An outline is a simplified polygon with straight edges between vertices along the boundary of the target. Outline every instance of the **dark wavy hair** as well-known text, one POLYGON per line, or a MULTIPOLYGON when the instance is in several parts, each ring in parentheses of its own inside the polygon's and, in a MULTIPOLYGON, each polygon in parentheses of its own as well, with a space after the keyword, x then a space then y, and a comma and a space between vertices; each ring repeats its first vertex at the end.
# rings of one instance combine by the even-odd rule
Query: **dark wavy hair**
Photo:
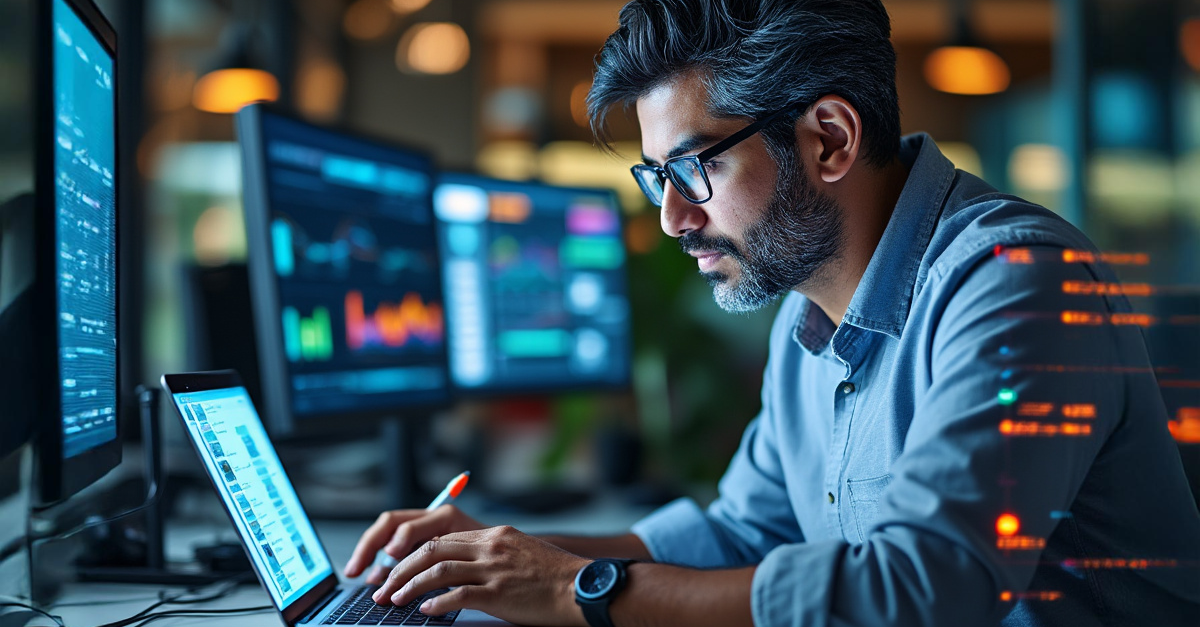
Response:
POLYGON ((607 147, 610 139, 605 121, 609 109, 618 103, 627 108, 652 89, 686 72, 699 71, 708 93, 708 110, 715 116, 756 118, 793 103, 800 104, 795 113, 763 132, 769 150, 774 157, 795 150, 794 124, 820 97, 837 94, 857 109, 863 124, 865 159, 873 165, 883 166, 898 153, 900 134, 899 108, 895 82, 895 52, 890 40, 890 19, 880 0, 631 0, 620 10, 618 29, 607 40, 596 58, 596 72, 587 102, 593 134, 607 147))

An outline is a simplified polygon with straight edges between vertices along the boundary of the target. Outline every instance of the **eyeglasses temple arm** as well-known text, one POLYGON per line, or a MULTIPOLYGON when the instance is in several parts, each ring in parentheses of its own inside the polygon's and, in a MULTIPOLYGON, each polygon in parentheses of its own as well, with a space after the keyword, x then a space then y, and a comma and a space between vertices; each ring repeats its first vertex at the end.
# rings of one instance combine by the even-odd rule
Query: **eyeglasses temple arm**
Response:
POLYGON ((766 117, 756 121, 740 131, 698 154, 697 158, 702 163, 725 151, 756 133, 785 114, 795 110, 799 105, 793 104, 772 113, 766 117))

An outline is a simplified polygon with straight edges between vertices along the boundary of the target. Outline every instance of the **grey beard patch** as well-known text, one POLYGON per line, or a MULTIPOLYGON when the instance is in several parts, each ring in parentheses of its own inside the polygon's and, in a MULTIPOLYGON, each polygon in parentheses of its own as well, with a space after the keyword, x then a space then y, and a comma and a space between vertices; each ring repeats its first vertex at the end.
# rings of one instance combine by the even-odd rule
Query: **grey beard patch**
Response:
POLYGON ((706 237, 695 231, 679 238, 683 251, 708 250, 723 252, 739 264, 742 272, 736 281, 722 272, 701 273, 713 288, 714 300, 725 311, 737 313, 752 312, 767 306, 792 289, 809 281, 816 272, 841 254, 843 233, 840 210, 833 199, 820 193, 809 184, 802 167, 798 167, 794 159, 786 157, 780 165, 776 189, 762 219, 745 230, 743 250, 726 237, 706 237))

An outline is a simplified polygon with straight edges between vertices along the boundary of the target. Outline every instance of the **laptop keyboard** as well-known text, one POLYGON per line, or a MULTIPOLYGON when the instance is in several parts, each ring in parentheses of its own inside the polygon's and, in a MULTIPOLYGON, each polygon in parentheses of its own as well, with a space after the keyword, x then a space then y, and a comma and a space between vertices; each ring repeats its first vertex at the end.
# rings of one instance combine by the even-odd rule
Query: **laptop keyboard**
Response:
POLYGON ((417 608, 425 601, 448 591, 448 589, 435 590, 420 597, 401 607, 376 604, 372 598, 377 586, 360 586, 322 621, 322 625, 359 625, 448 626, 453 624, 459 612, 457 610, 438 616, 431 616, 421 613, 417 608))

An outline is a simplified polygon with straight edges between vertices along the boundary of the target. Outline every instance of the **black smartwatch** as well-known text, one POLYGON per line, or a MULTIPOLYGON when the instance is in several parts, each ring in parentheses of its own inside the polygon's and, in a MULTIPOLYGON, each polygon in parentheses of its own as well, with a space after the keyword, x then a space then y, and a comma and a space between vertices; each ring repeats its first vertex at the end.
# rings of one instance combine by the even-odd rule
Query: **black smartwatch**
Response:
POLYGON ((577 574, 575 581, 575 599, 590 627, 613 627, 609 613, 609 606, 616 594, 623 589, 627 581, 627 566, 636 560, 626 559, 606 559, 596 560, 584 566, 577 574))

